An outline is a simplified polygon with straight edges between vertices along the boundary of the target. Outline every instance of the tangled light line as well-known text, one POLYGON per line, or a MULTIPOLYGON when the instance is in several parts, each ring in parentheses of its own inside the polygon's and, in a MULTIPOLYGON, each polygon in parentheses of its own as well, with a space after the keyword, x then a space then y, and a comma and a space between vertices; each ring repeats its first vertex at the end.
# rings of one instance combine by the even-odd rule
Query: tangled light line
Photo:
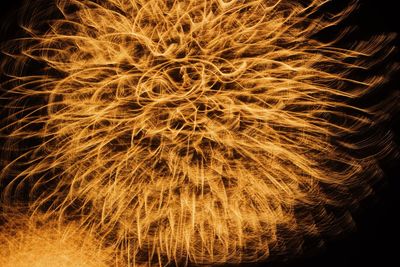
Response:
POLYGON ((1 176, 3 187, 3 206, 11 206, 8 201, 29 192, 29 214, 44 214, 62 221, 73 221, 86 231, 99 233, 98 242, 112 247, 120 265, 185 264, 189 262, 198 264, 233 263, 265 259, 272 255, 300 249, 302 236, 314 236, 336 227, 333 216, 324 208, 350 205, 368 194, 369 178, 378 175, 377 155, 358 156, 351 152, 378 142, 375 138, 356 143, 344 138, 374 124, 377 113, 351 104, 351 100, 360 98, 385 81, 385 76, 352 77, 355 71, 368 68, 381 59, 371 57, 388 48, 393 36, 384 34, 368 41, 353 43, 346 49, 335 46, 340 37, 327 43, 313 37, 326 28, 336 25, 354 9, 355 2, 336 14, 319 13, 328 0, 251 0, 247 1, 153 0, 56 0, 61 17, 48 22, 48 31, 31 25, 25 27, 30 37, 18 40, 18 49, 6 51, 9 56, 1 68, 14 77, 5 84, 8 116, 2 120, 8 123, 2 131, 7 137, 4 151, 15 155, 5 163, 1 176))

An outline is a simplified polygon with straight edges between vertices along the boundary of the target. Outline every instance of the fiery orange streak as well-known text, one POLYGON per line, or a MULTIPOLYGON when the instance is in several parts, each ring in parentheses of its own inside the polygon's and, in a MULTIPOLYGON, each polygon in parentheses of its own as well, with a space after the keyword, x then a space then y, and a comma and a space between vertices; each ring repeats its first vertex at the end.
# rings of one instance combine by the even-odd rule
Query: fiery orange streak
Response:
POLYGON ((265 259, 274 253, 289 253, 305 235, 317 235, 335 227, 334 218, 324 207, 349 205, 368 195, 369 177, 379 176, 378 155, 358 157, 349 152, 386 140, 367 139, 363 144, 346 141, 345 137, 372 125, 378 113, 352 105, 350 100, 358 99, 385 81, 386 77, 374 76, 362 79, 352 77, 354 71, 367 68, 380 60, 373 55, 388 48, 393 36, 383 35, 370 40, 349 44, 347 49, 335 46, 339 38, 325 43, 313 37, 322 30, 337 24, 355 8, 354 3, 336 14, 317 13, 327 1, 255 0, 241 1, 207 0, 164 1, 124 0, 57 0, 57 6, 63 17, 49 22, 49 31, 38 31, 33 25, 25 26, 30 37, 18 40, 18 49, 2 64, 14 78, 5 85, 12 88, 2 97, 8 100, 9 117, 2 119, 9 124, 2 131, 9 135, 5 148, 18 151, 18 140, 41 140, 38 144, 20 153, 3 168, 0 179, 7 184, 3 193, 3 205, 12 205, 6 200, 16 198, 23 188, 29 187, 29 213, 44 213, 61 221, 75 221, 82 230, 99 233, 99 243, 113 248, 116 255, 129 266, 175 263, 184 265, 188 262, 204 264, 247 262, 265 259), (36 75, 18 75, 31 62, 37 64, 36 75))

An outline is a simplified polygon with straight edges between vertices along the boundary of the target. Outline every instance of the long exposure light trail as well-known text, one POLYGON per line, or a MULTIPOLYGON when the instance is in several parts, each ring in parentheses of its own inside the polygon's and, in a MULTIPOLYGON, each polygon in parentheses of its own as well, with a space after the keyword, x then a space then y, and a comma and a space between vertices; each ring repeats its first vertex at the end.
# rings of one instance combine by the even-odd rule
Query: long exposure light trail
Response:
MULTIPOLYGON (((369 194, 369 182, 379 175, 378 154, 359 156, 352 152, 375 144, 389 142, 384 138, 369 138, 356 143, 345 138, 371 126, 382 116, 377 106, 361 108, 352 103, 385 82, 386 77, 381 75, 358 76, 353 73, 368 68, 381 60, 382 51, 390 52, 393 36, 388 34, 341 46, 336 45, 343 36, 323 43, 314 36, 345 19, 357 5, 352 3, 340 11, 330 14, 319 10, 330 1, 251 0, 247 1, 199 0, 172 1, 112 0, 57 0, 57 7, 61 17, 48 22, 35 17, 30 25, 24 25, 28 37, 13 41, 3 50, 9 57, 2 62, 2 70, 12 78, 3 84, 7 115, 1 120, 6 124, 1 131, 6 138, 4 151, 13 156, 4 165, 0 178, 3 185, 2 205, 11 209, 18 200, 29 194, 25 210, 33 223, 39 216, 58 223, 58 228, 79 232, 79 238, 96 233, 93 249, 107 248, 113 250, 101 264, 124 266, 148 265, 237 263, 264 260, 275 254, 288 254, 301 248, 301 240, 306 236, 316 236, 336 228, 336 217, 325 208, 352 205, 369 194), (47 31, 36 25, 48 25, 47 31)), ((15 239, 25 248, 41 243, 27 230, 25 242, 15 239)), ((35 228, 58 247, 57 235, 35 228)), ((15 258, 2 257, 11 266, 17 266, 15 258)), ((78 258, 87 259, 79 253, 72 252, 78 258)), ((33 248, 25 253, 41 253, 33 248)))

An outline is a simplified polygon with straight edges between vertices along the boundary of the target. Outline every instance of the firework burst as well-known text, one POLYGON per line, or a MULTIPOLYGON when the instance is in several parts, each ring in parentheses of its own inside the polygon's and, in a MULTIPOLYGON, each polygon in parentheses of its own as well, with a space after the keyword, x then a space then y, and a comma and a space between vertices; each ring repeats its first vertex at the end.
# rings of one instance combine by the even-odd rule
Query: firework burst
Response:
POLYGON ((166 263, 217 263, 261 260, 274 254, 297 250, 304 235, 314 236, 337 228, 334 217, 326 208, 353 204, 368 194, 369 177, 377 177, 379 172, 376 155, 358 156, 353 152, 379 141, 355 142, 345 138, 372 125, 378 113, 350 104, 384 82, 385 76, 352 77, 354 72, 367 68, 377 61, 371 57, 387 48, 393 36, 379 36, 371 41, 353 43, 345 49, 335 46, 338 39, 325 43, 314 38, 317 33, 340 22, 355 7, 354 3, 337 14, 321 14, 320 9, 327 1, 253 0, 249 1, 197 0, 173 1, 109 0, 105 1, 75 0, 57 0, 57 8, 62 17, 47 22, 48 31, 27 25, 28 38, 18 40, 18 49, 6 52, 10 57, 2 63, 13 78, 5 84, 8 116, 3 131, 8 135, 4 151, 17 155, 3 165, 3 203, 29 192, 29 212, 44 212, 59 219, 79 223, 81 228, 99 233, 99 242, 113 247, 116 255, 128 265, 166 263))

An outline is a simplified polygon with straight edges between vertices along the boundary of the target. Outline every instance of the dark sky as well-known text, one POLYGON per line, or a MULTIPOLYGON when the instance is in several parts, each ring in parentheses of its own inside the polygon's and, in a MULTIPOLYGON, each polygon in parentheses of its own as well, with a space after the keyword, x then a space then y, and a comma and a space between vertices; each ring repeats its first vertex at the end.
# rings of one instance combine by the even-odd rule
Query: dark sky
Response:
MULTIPOLYGON (((353 232, 334 240, 327 241, 325 248, 303 258, 294 260, 285 264, 248 264, 244 266, 303 267, 326 267, 375 266, 379 267, 400 266, 400 220, 394 215, 400 211, 400 185, 399 181, 400 170, 393 159, 382 160, 381 164, 386 174, 384 180, 377 185, 375 197, 366 201, 359 212, 353 215, 356 223, 356 228, 353 232)), ((355 38, 383 32, 400 32, 400 13, 395 0, 360 0, 360 8, 346 23, 358 25, 359 31, 355 33, 355 38)), ((15 10, 21 5, 22 0, 0 0, 0 40, 6 40, 16 34, 18 28, 15 10)), ((394 127, 397 137, 397 141, 399 145, 400 116, 393 114, 394 118, 388 125, 394 127)), ((399 78, 392 80, 387 86, 389 91, 400 87, 399 78)), ((399 51, 396 58, 400 61, 399 51)), ((400 38, 395 41, 400 45, 400 38)), ((36 1, 30 1, 33 5, 36 1)))

